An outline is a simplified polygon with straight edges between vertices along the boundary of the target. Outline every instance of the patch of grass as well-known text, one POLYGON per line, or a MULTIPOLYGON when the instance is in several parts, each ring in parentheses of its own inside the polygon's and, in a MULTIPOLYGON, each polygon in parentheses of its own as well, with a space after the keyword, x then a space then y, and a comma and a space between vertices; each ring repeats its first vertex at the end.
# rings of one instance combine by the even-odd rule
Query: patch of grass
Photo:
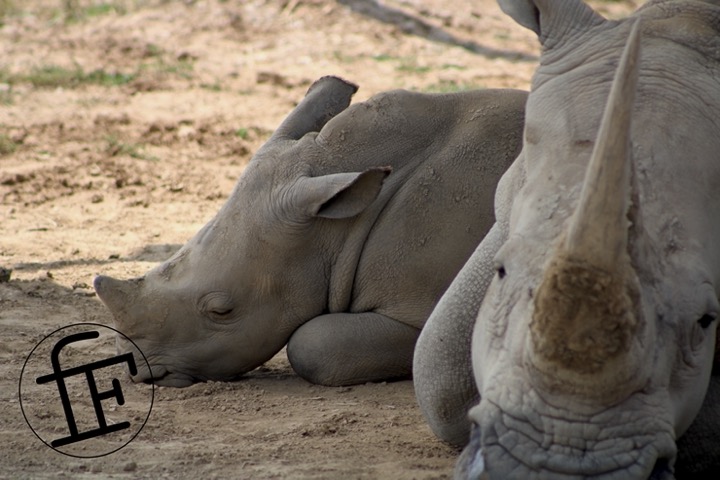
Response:
POLYGON ((415 64, 407 63, 403 63, 395 69, 400 72, 415 73, 426 73, 432 70, 432 68, 428 66, 420 66, 415 64))
POLYGON ((124 6, 113 3, 102 3, 98 4, 93 4, 88 6, 83 9, 84 16, 88 18, 112 13, 123 15, 127 13, 127 11, 124 6))
POLYGON ((157 45, 153 43, 149 43, 146 47, 146 55, 149 57, 158 57, 162 55, 163 53, 163 49, 157 45))
POLYGON ((142 151, 142 146, 138 144, 126 143, 114 136, 111 135, 106 137, 107 144, 106 151, 110 156, 129 156, 136 159, 156 161, 157 158, 142 151))
POLYGON ((0 26, 4 25, 5 21, 5 18, 16 13, 17 9, 13 0, 0 0, 0 26))
POLYGON ((379 62, 383 62, 390 61, 399 60, 399 58, 386 54, 379 54, 381 55, 376 55, 372 56, 372 59, 379 62))
POLYGON ((95 17, 110 14, 112 13, 122 15, 127 13, 125 6, 117 2, 101 2, 99 3, 93 2, 89 5, 82 5, 80 0, 63 0, 63 16, 66 22, 80 22, 95 17))
MULTIPOLYGON (((28 83, 37 88, 74 88, 84 85, 97 85, 105 87, 113 87, 125 85, 132 82, 145 72, 152 74, 166 74, 175 75, 187 80, 192 78, 194 67, 193 60, 189 58, 183 58, 171 63, 166 62, 159 56, 150 61, 141 64, 131 73, 115 72, 109 72, 103 69, 97 69, 87 72, 78 66, 68 68, 55 65, 47 65, 36 67, 29 71, 12 73, 5 68, 0 67, 0 95, 2 95, 2 85, 12 86, 16 84, 28 83)), ((202 88, 217 91, 222 90, 222 85, 218 82, 211 84, 202 84, 202 88)), ((161 49, 153 50, 157 55, 161 55, 161 49)))
POLYGON ((8 135, 0 133, 0 156, 8 155, 16 151, 17 147, 18 147, 18 143, 8 136, 8 135))
POLYGON ((0 82, 0 105, 5 105, 5 106, 13 104, 13 95, 12 88, 9 84, 0 82))
POLYGON ((83 83, 97 84, 103 86, 116 86, 125 85, 135 79, 136 74, 127 74, 115 72, 116 73, 108 73, 101 69, 97 69, 87 74, 82 77, 83 83))
POLYGON ((135 78, 137 74, 111 73, 107 72, 101 69, 95 70, 88 73, 77 67, 70 69, 53 65, 34 68, 30 73, 24 74, 5 75, 5 80, 8 84, 23 83, 29 83, 38 88, 56 88, 61 87, 66 88, 75 87, 80 85, 91 84, 105 86, 117 86, 127 84, 135 78))
POLYGON ((418 65, 416 58, 404 57, 397 57, 386 54, 381 54, 370 57, 377 62, 397 62, 400 64, 394 68, 399 72, 414 73, 426 73, 432 70, 432 67, 418 65))
POLYGON ((146 63, 140 66, 140 70, 176 75, 187 80, 191 79, 194 69, 194 65, 192 60, 188 58, 183 58, 176 61, 178 62, 169 63, 158 57, 155 62, 146 63))
POLYGON ((6 68, 0 68, 0 105, 8 105, 12 104, 13 99, 12 92, 12 87, 9 81, 10 75, 6 68))
POLYGON ((423 92, 430 93, 451 93, 474 90, 484 88, 483 85, 472 83, 464 83, 452 81, 442 81, 432 84, 422 90, 423 92))
POLYGON ((358 59, 358 57, 345 54, 345 53, 339 50, 335 50, 333 53, 333 58, 337 61, 341 63, 346 63, 348 64, 356 62, 358 59))
POLYGON ((460 71, 467 70, 467 67, 462 65, 452 64, 443 64, 440 69, 447 70, 456 70, 460 71))
POLYGON ((235 131, 235 135, 240 138, 244 140, 246 140, 249 136, 249 130, 246 128, 239 128, 235 131))
POLYGON ((200 86, 202 88, 209 91, 218 92, 222 91, 222 85, 218 82, 214 82, 216 83, 201 83, 200 86))

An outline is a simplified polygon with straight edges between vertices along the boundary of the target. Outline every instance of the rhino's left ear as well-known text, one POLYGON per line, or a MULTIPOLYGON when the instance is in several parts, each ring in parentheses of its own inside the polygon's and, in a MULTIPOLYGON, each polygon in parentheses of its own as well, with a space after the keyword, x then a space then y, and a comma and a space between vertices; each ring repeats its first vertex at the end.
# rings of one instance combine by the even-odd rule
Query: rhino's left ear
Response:
POLYGON ((341 173, 325 175, 317 177, 304 177, 297 181, 292 189, 292 202, 306 214, 311 216, 334 219, 350 218, 359 214, 369 206, 379 194, 385 179, 391 172, 391 167, 377 167, 361 172, 341 173))
POLYGON ((533 31, 537 34, 541 44, 546 48, 552 48, 564 42, 569 38, 606 21, 603 17, 598 14, 581 0, 498 0, 499 5, 503 11, 521 25, 533 31))

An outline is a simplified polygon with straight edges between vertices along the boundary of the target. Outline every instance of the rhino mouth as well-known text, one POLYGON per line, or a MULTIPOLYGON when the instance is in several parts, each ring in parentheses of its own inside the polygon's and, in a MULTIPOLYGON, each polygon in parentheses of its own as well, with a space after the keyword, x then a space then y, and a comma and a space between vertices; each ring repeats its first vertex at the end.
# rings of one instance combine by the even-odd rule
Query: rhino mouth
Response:
POLYGON ((128 374, 131 380, 136 383, 140 383, 153 384, 161 386, 175 387, 180 388, 189 386, 199 381, 189 375, 170 371, 162 366, 152 366, 148 369, 146 364, 142 367, 138 367, 136 376, 128 374))
POLYGON ((127 366, 125 369, 127 376, 135 383, 142 383, 181 388, 191 385, 201 380, 188 374, 175 371, 158 362, 156 358, 151 354, 147 355, 143 352, 140 352, 135 344, 129 342, 121 336, 116 336, 116 350, 118 354, 132 353, 135 359, 136 369, 136 373, 132 374, 127 366))
POLYGON ((640 416, 639 409, 630 411, 611 408, 594 417, 582 418, 578 416, 565 417, 557 411, 544 411, 540 414, 536 406, 515 409, 509 412, 484 399, 472 415, 476 420, 469 443, 458 461, 455 478, 472 479, 521 479, 542 478, 565 479, 585 478, 599 480, 667 480, 675 478, 672 472, 676 454, 676 447, 671 426, 657 415, 647 414, 640 416))

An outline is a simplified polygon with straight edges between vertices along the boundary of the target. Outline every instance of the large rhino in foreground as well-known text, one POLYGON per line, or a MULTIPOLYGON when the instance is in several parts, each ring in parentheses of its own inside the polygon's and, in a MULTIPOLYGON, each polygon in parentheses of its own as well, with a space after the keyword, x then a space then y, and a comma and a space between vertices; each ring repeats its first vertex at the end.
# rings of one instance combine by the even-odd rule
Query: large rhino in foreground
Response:
MULTIPOLYGON (((133 380, 180 387, 199 381, 232 379, 261 365, 287 344, 288 357, 296 372, 313 383, 339 385, 407 376, 411 373, 413 350, 418 334, 439 298, 495 220, 492 207, 496 183, 520 151, 526 93, 514 90, 492 90, 433 95, 400 91, 386 93, 347 108, 357 87, 335 77, 325 77, 316 82, 302 101, 245 168, 231 196, 215 217, 173 256, 140 278, 123 281, 99 275, 93 282, 98 295, 112 313, 120 331, 129 336, 149 360, 150 371, 141 365, 133 380)), ((119 340, 120 351, 133 349, 119 340)))
MULTIPOLYGON (((538 34, 543 50, 527 102, 523 150, 498 185, 496 200, 497 221, 436 307, 417 342, 414 371, 418 401, 433 430, 446 442, 467 444, 456 469, 457 478, 524 479, 670 479, 678 456, 676 442, 697 415, 708 388, 716 345, 720 289, 720 8, 711 2, 658 0, 649 2, 628 19, 609 22, 579 0, 500 0, 501 9, 538 34)), ((705 456, 720 458, 720 431, 706 428, 705 456)), ((701 422, 720 427, 720 403, 705 405, 701 422)))

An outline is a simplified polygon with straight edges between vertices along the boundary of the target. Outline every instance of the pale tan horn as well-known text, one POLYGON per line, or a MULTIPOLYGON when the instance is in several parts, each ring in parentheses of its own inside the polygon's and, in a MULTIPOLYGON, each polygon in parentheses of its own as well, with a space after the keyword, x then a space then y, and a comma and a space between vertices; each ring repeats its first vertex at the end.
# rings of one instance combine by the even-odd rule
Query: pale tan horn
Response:
POLYGON ((598 136, 585 177, 578 205, 570 221, 565 243, 566 253, 574 258, 582 259, 595 266, 611 270, 627 249, 629 224, 627 218, 630 196, 630 182, 632 154, 630 141, 631 119, 638 74, 639 42, 639 22, 635 22, 618 66, 603 116, 598 136))

